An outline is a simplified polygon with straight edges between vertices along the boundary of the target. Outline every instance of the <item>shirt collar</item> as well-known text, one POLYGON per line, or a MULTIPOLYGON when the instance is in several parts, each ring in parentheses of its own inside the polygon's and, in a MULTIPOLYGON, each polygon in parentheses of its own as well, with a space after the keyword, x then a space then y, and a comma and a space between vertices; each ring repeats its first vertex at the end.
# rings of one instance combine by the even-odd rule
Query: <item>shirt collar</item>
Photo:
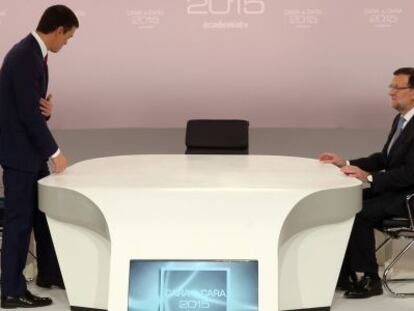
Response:
POLYGON ((34 31, 32 32, 31 33, 34 38, 35 38, 38 43, 42 53, 43 58, 45 58, 48 53, 48 49, 47 49, 46 45, 39 35, 34 31))
POLYGON ((408 111, 405 115, 401 115, 401 118, 402 116, 405 120, 405 122, 403 127, 405 127, 405 126, 411 119, 414 115, 414 108, 412 108, 412 109, 408 111))

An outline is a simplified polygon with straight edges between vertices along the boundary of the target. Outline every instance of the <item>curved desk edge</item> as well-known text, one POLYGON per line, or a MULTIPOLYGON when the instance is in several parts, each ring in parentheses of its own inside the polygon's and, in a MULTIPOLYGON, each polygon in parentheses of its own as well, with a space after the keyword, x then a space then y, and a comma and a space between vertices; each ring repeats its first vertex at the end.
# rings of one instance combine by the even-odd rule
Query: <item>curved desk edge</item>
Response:
POLYGON ((332 303, 337 279, 353 224, 354 216, 362 208, 362 186, 348 188, 329 189, 312 193, 297 203, 286 218, 281 230, 279 240, 279 310, 306 310, 310 308, 317 310, 329 309, 332 303))
POLYGON ((50 218, 67 223, 87 228, 99 234, 106 239, 110 241, 110 236, 108 226, 104 216, 99 208, 92 200, 80 193, 69 189, 46 186, 39 183, 39 208, 50 218), (76 205, 72 203, 76 201, 76 205))
POLYGON ((39 208, 46 214, 62 273, 71 310, 81 311, 100 311, 107 310, 109 286, 110 248, 111 250, 110 235, 106 219, 97 205, 90 199, 76 191, 39 184, 39 208), (80 287, 78 275, 82 275, 82 285, 80 287))

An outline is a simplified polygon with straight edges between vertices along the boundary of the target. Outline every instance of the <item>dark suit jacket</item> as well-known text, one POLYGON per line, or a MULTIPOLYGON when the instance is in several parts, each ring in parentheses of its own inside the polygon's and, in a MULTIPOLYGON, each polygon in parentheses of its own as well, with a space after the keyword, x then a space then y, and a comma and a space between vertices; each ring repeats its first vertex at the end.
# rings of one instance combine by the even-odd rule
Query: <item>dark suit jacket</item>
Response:
POLYGON ((0 71, 0 164, 15 169, 34 172, 39 170, 41 164, 57 151, 58 147, 46 123, 46 119, 41 115, 39 100, 46 95, 48 80, 47 72, 39 45, 35 38, 30 34, 13 47, 6 56, 0 71))
POLYGON ((414 117, 409 121, 396 141, 394 142, 388 155, 387 154, 388 146, 396 129, 400 115, 397 115, 394 120, 387 140, 383 148, 382 152, 375 153, 366 158, 362 158, 350 161, 350 165, 355 165, 366 171, 370 172, 373 176, 373 182, 371 185, 371 189, 374 194, 379 194, 387 192, 414 192, 414 117))

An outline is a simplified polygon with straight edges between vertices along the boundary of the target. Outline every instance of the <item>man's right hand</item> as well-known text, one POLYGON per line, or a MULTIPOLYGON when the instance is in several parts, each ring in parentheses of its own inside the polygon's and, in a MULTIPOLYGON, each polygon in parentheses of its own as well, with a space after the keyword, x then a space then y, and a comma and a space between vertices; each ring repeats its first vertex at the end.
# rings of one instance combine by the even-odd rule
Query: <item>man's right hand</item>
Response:
POLYGON ((68 164, 66 159, 62 152, 60 152, 59 155, 54 158, 51 159, 53 166, 53 172, 56 173, 60 173, 64 171, 66 169, 67 165, 68 164))
POLYGON ((333 164, 341 168, 346 165, 346 161, 340 156, 334 153, 326 152, 324 153, 323 153, 319 156, 319 160, 324 163, 328 163, 333 164))

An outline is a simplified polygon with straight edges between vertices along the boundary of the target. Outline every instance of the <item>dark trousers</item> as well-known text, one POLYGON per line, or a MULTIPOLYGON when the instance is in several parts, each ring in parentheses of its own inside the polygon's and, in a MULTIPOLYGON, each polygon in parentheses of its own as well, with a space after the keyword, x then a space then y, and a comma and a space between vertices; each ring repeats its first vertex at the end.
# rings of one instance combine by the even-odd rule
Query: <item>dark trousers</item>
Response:
POLYGON ((5 199, 4 222, 3 239, 1 257, 1 294, 4 296, 20 296, 26 292, 26 281, 23 275, 23 271, 27 258, 30 240, 30 236, 33 228, 36 245, 36 252, 38 267, 38 276, 45 280, 56 281, 61 280, 61 274, 46 218, 44 213, 39 210, 38 203, 37 180, 48 175, 49 171, 46 162, 39 171, 35 173, 16 170, 7 167, 3 167, 3 180, 5 199))
POLYGON ((353 272, 378 273, 378 266, 375 253, 375 243, 374 228, 380 228, 383 220, 389 218, 398 216, 403 217, 408 217, 405 201, 406 196, 412 192, 390 192, 379 195, 372 194, 369 189, 364 189, 363 198, 363 207, 361 211, 357 213, 355 219, 342 268, 341 275, 348 275, 353 272))

